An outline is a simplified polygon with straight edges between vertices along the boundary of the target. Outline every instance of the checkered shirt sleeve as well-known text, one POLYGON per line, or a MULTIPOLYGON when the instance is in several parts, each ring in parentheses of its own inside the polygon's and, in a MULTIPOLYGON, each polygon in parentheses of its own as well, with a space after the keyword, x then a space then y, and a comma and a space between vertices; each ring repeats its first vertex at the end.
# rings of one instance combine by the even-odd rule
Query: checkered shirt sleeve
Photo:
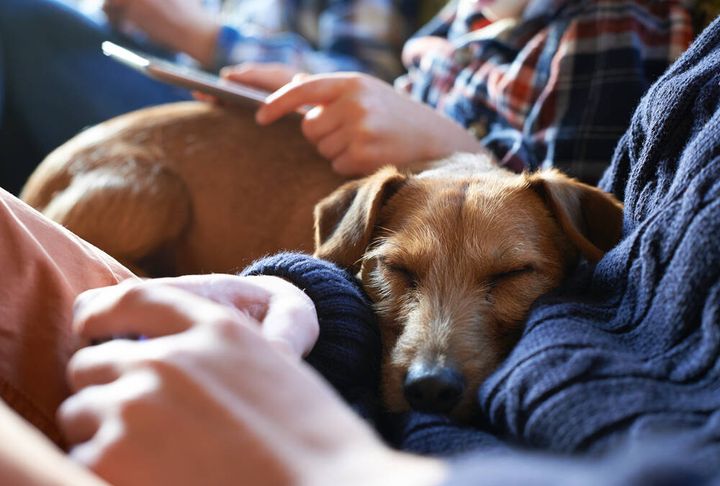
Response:
POLYGON ((551 166, 557 166, 584 180, 595 182, 608 165, 616 143, 627 127, 635 107, 650 84, 688 47, 693 35, 690 16, 685 5, 673 0, 570 0, 553 9, 534 9, 538 14, 498 30, 497 35, 483 37, 482 31, 462 30, 459 25, 469 25, 479 19, 447 18, 443 26, 455 49, 451 56, 435 54, 426 55, 398 85, 404 87, 417 99, 429 104, 473 131, 504 165, 516 171, 551 166), (453 39, 453 28, 458 34, 453 39))

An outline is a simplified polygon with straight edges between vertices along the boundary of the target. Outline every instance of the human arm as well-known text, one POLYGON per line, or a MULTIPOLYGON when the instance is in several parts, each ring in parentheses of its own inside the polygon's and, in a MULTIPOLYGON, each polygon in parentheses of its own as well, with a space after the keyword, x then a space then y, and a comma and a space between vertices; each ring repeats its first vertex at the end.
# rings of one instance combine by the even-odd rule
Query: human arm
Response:
POLYGON ((116 340, 78 351, 69 365, 69 380, 78 393, 64 403, 58 415, 72 445, 71 456, 114 484, 233 484, 240 478, 249 484, 438 484, 445 470, 440 462, 403 455, 386 449, 363 422, 345 407, 334 392, 311 369, 264 339, 257 321, 246 314, 229 311, 227 306, 162 281, 130 286, 119 286, 87 294, 77 304, 75 326, 82 337, 90 341, 125 334, 153 336, 143 341, 116 340), (178 461, 179 456, 193 459, 178 461))
POLYGON ((419 65, 423 56, 429 53, 437 53, 437 55, 447 56, 452 52, 453 48, 452 44, 447 38, 439 36, 422 36, 408 40, 405 45, 402 52, 402 61, 405 66, 419 65))
POLYGON ((589 2, 555 11, 540 12, 531 22, 524 22, 498 36, 469 36, 455 41, 456 50, 453 56, 436 53, 427 56, 403 79, 413 98, 424 102, 477 133, 483 144, 491 150, 502 164, 513 170, 534 170, 542 166, 554 165, 588 181, 596 180, 607 166, 618 140, 628 124, 632 111, 649 85, 688 44, 691 34, 687 9, 678 2, 653 2, 639 1, 621 6, 599 2, 589 2))
POLYGON ((411 99, 377 78, 357 73, 336 73, 298 78, 271 95, 257 113, 258 123, 267 124, 306 105, 315 105, 304 117, 302 128, 304 134, 323 156, 331 160, 334 170, 343 175, 365 175, 384 165, 404 166, 416 162, 442 158, 458 151, 471 152, 485 151, 481 144, 468 132, 454 121, 411 99))
POLYGON ((204 9, 199 0, 106 0, 106 12, 113 23, 128 22, 141 30, 152 40, 173 50, 188 53, 208 69, 216 70, 222 67, 247 62, 284 64, 298 71, 319 72, 356 70, 373 73, 386 79, 392 79, 403 71, 399 59, 403 42, 411 33, 414 26, 412 20, 401 13, 394 2, 377 2, 364 0, 340 1, 323 8, 315 6, 287 5, 271 8, 282 9, 276 15, 283 20, 281 25, 270 28, 254 24, 253 19, 242 19, 234 24, 222 22, 216 15, 204 9), (317 18, 317 23, 308 22, 307 18, 317 18))
MULTIPOLYGON (((243 278, 226 274, 212 274, 208 275, 191 275, 174 278, 165 278, 148 280, 142 283, 144 289, 151 293, 155 287, 177 289, 211 301, 222 306, 229 312, 239 315, 246 315, 258 322, 258 326, 265 339, 293 356, 300 357, 308 354, 317 340, 319 329, 313 303, 303 292, 299 292, 297 288, 280 278, 258 275, 251 278, 243 278)), ((76 302, 76 308, 82 308, 82 299, 90 299, 97 294, 108 294, 115 292, 124 298, 133 298, 140 282, 135 280, 123 282, 116 286, 107 288, 103 287, 86 291, 76 302)), ((92 342, 85 340, 83 344, 88 345, 92 342)))
MULTIPOLYGON (((115 343, 92 348, 82 357, 75 358, 76 379, 104 383, 118 373, 122 376, 103 390, 91 385, 64 408, 65 420, 82 429, 82 422, 98 418, 107 432, 99 433, 72 454, 105 475, 117 470, 116 484, 197 483, 201 473, 203 482, 236 483, 239 477, 252 484, 302 482, 309 484, 437 484, 445 478, 451 485, 484 484, 586 484, 650 485, 658 478, 676 477, 676 484, 704 484, 705 470, 692 468, 692 461, 683 461, 675 447, 643 454, 621 452, 609 461, 594 461, 515 452, 491 443, 470 442, 456 434, 460 427, 446 422, 444 430, 433 430, 437 434, 455 433, 455 448, 432 452, 443 455, 461 453, 460 445, 473 452, 446 463, 390 453, 350 414, 315 374, 305 367, 295 368, 296 360, 272 347, 258 332, 257 322, 249 326, 214 320, 211 309, 193 301, 193 294, 174 297, 166 294, 175 310, 185 305, 198 315, 189 321, 196 332, 181 331, 174 340, 115 343), (233 391, 222 401, 207 397, 207 391, 233 391), (249 405, 227 419, 225 412, 230 404, 249 405), (177 457, 193 457, 192 461, 177 461, 177 457), (156 380, 142 380, 143 374, 153 376, 156 380), (234 421, 252 416, 239 426, 234 421), (242 451, 232 455, 239 442, 242 451)), ((258 263, 253 271, 300 276, 325 272, 308 258, 290 255, 258 263)), ((137 313, 123 305, 132 319, 95 319, 109 333, 156 333, 155 320, 146 328, 127 322, 137 322, 137 313)), ((427 420, 416 425, 422 443, 430 433, 427 420)), ((164 304, 156 298, 131 300, 132 306, 164 304)), ((188 324, 173 315, 173 321, 181 328, 188 324)), ((85 331, 86 339, 103 335, 85 331)))
POLYGON ((121 28, 125 25, 129 25, 140 30, 152 41, 168 49, 188 54, 205 67, 213 66, 218 38, 222 25, 216 15, 205 8, 200 0, 105 0, 104 9, 111 23, 121 28))
POLYGON ((360 71, 371 73, 384 79, 391 80, 403 71, 399 59, 403 43, 416 28, 416 16, 407 11, 409 6, 394 1, 356 0, 341 0, 320 5, 309 2, 283 2, 283 12, 279 12, 277 16, 282 19, 280 27, 266 28, 250 20, 240 18, 225 25, 220 35, 215 61, 218 66, 232 65, 246 62, 257 63, 280 63, 302 72, 360 71))

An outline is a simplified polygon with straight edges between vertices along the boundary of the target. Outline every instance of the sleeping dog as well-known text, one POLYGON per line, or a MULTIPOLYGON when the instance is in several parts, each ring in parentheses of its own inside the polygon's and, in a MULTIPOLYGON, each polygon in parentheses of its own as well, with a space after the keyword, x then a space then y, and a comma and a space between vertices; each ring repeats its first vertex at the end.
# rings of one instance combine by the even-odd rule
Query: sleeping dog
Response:
POLYGON ((528 308, 539 296, 557 286, 581 256, 594 262, 621 237, 622 206, 607 194, 552 171, 518 175, 496 167, 486 156, 460 155, 416 172, 402 173, 392 167, 346 185, 303 138, 295 120, 284 120, 270 127, 258 127, 250 113, 195 103, 178 103, 133 112, 88 129, 52 153, 35 172, 23 191, 24 200, 141 274, 152 276, 234 271, 262 255, 284 249, 309 250, 312 246, 312 207, 330 193, 315 209, 316 255, 357 271, 375 304, 381 321, 384 350, 383 385, 385 402, 391 410, 414 409, 447 413, 462 419, 472 412, 475 390, 518 340, 528 308))
POLYGON ((403 174, 394 168, 386 168, 364 179, 347 183, 316 206, 316 255, 356 271, 375 305, 380 322, 383 347, 383 398, 390 411, 414 410, 445 413, 462 420, 473 414, 478 386, 494 370, 518 340, 530 306, 541 295, 558 286, 581 256, 594 263, 620 239, 622 227, 622 205, 610 195, 553 170, 518 175, 497 167, 484 156, 458 155, 416 175, 403 174))

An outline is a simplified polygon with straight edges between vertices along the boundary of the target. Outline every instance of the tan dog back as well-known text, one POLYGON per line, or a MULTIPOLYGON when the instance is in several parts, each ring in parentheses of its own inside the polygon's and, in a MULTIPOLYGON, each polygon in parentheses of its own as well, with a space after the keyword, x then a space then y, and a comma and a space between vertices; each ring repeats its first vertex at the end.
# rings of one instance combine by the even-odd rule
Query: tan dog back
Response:
POLYGON ((288 117, 268 127, 261 127, 255 122, 253 110, 218 107, 205 103, 183 102, 142 109, 107 121, 81 133, 50 154, 30 178, 21 196, 29 204, 138 272, 150 276, 237 271, 255 259, 285 249, 312 251, 312 211, 315 204, 345 181, 331 170, 330 166, 302 136, 298 119, 288 117))

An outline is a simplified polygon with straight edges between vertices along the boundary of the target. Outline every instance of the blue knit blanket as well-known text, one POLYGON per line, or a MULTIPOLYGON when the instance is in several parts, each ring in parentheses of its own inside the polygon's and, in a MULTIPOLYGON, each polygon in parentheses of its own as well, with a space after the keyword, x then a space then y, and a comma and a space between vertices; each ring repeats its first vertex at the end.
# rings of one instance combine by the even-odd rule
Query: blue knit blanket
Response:
MULTIPOLYGON (((613 456, 620 449, 657 449, 650 470, 681 460, 693 479, 720 474, 720 21, 716 21, 647 93, 638 108, 601 184, 625 202, 624 237, 595 267, 581 266, 563 287, 538 301, 531 311, 523 337, 502 366, 481 387, 478 398, 483 417, 477 424, 460 426, 441 417, 412 414, 392 417, 378 413, 371 398, 377 385, 378 336, 365 296, 350 276, 328 264, 298 255, 281 255, 258 263, 248 272, 280 274, 302 286, 316 302, 322 325, 321 340, 311 360, 361 413, 376 420, 386 438, 400 448, 421 453, 447 455, 474 451, 474 465, 483 464, 484 480, 500 477, 522 482, 512 459, 498 477, 488 472, 487 451, 519 457, 518 448, 579 457, 613 456)), ((534 480, 562 477, 565 483, 573 463, 548 468, 545 460, 538 461, 549 474, 534 474, 534 480)), ((590 477, 616 479, 606 468, 590 477)), ((680 475, 679 485, 689 483, 688 475, 680 475)))
MULTIPOLYGON (((524 336, 507 361, 481 388, 479 400, 490 421, 507 435, 525 444, 562 452, 599 451, 609 448, 621 437, 632 436, 635 440, 667 434, 720 438, 720 142, 720 24, 716 21, 687 53, 652 87, 640 104, 601 185, 625 202, 624 239, 593 269, 583 268, 567 286, 537 304, 531 313, 524 336)), ((720 444, 714 444, 716 457, 720 462, 720 444)))

